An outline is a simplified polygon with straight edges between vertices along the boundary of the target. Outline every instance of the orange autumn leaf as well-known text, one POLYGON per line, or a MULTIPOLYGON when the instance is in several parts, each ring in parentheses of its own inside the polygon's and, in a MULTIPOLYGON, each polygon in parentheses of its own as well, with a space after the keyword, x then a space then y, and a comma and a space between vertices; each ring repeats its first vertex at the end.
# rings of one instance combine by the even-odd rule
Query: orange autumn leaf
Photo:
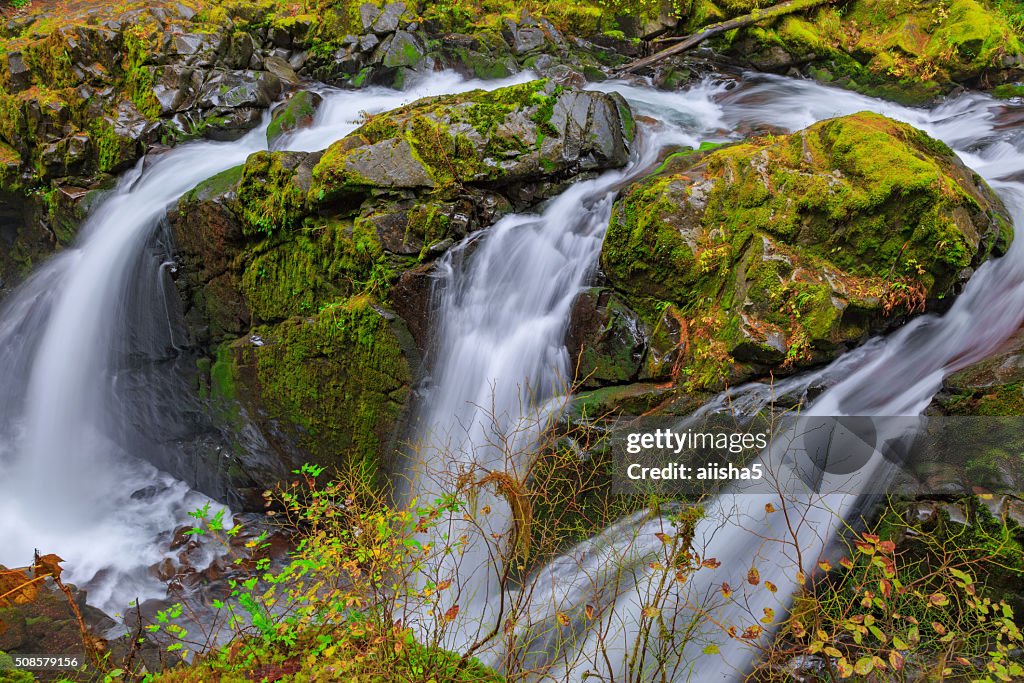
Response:
POLYGON ((444 616, 445 622, 450 622, 454 621, 457 616, 459 612, 459 605, 456 604, 451 607, 445 612, 444 616))
POLYGON ((752 567, 748 572, 747 578, 747 582, 751 585, 757 586, 760 582, 760 576, 759 572, 756 567, 752 567))

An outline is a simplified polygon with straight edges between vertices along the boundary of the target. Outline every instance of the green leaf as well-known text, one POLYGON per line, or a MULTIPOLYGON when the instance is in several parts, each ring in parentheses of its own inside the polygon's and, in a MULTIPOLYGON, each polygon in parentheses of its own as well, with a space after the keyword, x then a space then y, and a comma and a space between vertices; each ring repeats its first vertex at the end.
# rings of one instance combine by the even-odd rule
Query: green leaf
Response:
POLYGON ((858 659, 854 666, 855 673, 862 675, 868 675, 874 668, 874 663, 872 657, 863 657, 858 659))
POLYGON ((703 654, 710 655, 719 654, 720 650, 718 646, 712 643, 706 646, 702 649, 703 654))

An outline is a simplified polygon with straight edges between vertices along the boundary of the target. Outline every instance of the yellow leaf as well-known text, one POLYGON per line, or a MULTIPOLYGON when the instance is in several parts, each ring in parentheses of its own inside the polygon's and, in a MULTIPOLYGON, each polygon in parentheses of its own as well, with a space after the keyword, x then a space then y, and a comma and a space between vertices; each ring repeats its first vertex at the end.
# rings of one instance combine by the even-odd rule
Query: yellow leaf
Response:
POLYGON ((748 583, 755 586, 760 583, 760 575, 756 567, 752 567, 748 572, 747 579, 748 583))
POLYGON ((646 606, 642 611, 642 617, 652 619, 658 617, 662 611, 660 609, 654 606, 646 606))
POLYGON ((556 618, 559 624, 564 627, 569 625, 570 621, 569 617, 565 613, 561 612, 556 612, 556 618))
POLYGON ((775 593, 779 590, 776 585, 770 581, 765 580, 765 587, 770 593, 775 593))

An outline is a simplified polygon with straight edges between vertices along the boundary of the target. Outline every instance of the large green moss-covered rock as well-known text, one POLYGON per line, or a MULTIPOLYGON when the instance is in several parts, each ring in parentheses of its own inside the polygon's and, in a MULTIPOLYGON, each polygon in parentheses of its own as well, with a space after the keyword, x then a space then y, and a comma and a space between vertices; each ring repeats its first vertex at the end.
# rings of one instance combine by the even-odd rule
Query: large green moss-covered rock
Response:
POLYGON ((497 90, 430 98, 372 118, 356 132, 330 147, 313 170, 312 201, 317 204, 374 188, 427 189, 451 193, 466 185, 522 183, 528 181, 623 165, 627 155, 620 109, 625 106, 619 97, 570 89, 543 79, 497 90))
POLYGON ((607 279, 649 328, 669 329, 666 317, 676 320, 679 363, 662 365, 690 389, 712 389, 756 376, 829 360, 843 349, 902 318, 950 297, 981 261, 1004 248, 1011 228, 993 192, 944 145, 909 126, 868 112, 821 122, 792 135, 760 138, 705 154, 682 153, 670 158, 661 170, 630 187, 616 204, 600 258, 607 279))

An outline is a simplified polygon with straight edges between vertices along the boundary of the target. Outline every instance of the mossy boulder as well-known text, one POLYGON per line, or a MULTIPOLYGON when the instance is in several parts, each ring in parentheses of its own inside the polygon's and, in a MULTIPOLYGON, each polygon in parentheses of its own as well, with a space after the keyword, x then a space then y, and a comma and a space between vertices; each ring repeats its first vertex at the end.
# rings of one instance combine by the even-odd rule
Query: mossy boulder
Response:
POLYGON ((271 148, 275 147, 275 142, 284 135, 299 129, 307 127, 311 124, 318 108, 324 99, 318 93, 308 90, 304 90, 295 93, 284 103, 273 110, 272 118, 267 130, 267 143, 271 148))
POLYGON ((426 99, 374 117, 351 135, 331 146, 314 169, 310 200, 317 205, 366 193, 375 188, 429 190, 451 195, 466 185, 492 186, 531 182, 620 166, 626 162, 626 142, 620 108, 624 106, 617 96, 574 90, 543 79, 490 92, 480 91, 426 99))
POLYGON ((405 410, 412 379, 411 363, 393 324, 395 317, 368 295, 345 298, 309 317, 292 317, 278 324, 253 328, 252 337, 230 344, 229 374, 236 395, 273 445, 292 462, 310 461, 336 467, 372 486, 379 483, 381 457, 390 452, 397 437, 396 428, 405 410))
POLYGON ((678 362, 662 366, 690 390, 710 390, 758 376, 821 363, 912 314, 949 300, 978 264, 1004 249, 1012 230, 1000 203, 984 182, 961 163, 948 147, 914 128, 868 112, 821 122, 792 135, 759 138, 708 153, 681 153, 670 157, 659 171, 629 187, 616 203, 600 259, 607 280, 650 329, 667 329, 665 315, 677 321, 678 362))
POLYGON ((1024 333, 1019 332, 1004 344, 1002 349, 990 357, 975 363, 952 374, 944 380, 942 388, 931 404, 930 412, 947 415, 1014 416, 1024 415, 1024 333))

